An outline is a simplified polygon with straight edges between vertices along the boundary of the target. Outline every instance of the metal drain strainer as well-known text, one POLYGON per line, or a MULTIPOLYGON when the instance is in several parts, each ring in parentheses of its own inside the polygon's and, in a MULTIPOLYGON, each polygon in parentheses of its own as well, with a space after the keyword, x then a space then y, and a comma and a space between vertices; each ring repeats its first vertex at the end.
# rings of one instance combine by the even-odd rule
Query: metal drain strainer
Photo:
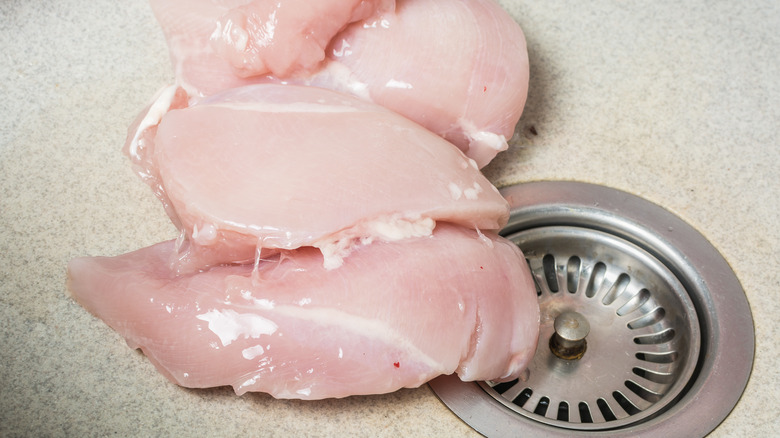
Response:
POLYGON ((514 381, 465 383, 450 375, 433 380, 430 385, 449 408, 480 433, 489 436, 571 436, 579 433, 590 436, 638 436, 642 435, 705 436, 727 416, 744 390, 752 366, 754 338, 751 314, 742 288, 726 262, 703 236, 670 212, 632 195, 600 186, 571 182, 539 182, 512 186, 501 191, 513 207, 509 223, 501 233, 522 248, 535 279, 542 317, 538 350, 526 374, 514 381))
POLYGON ((692 374, 699 354, 700 334, 694 306, 677 278, 657 260, 635 245, 598 230, 566 226, 535 228, 507 235, 524 250, 537 285, 542 316, 539 346, 525 380, 498 384, 484 383, 483 388, 492 396, 520 414, 551 425, 586 430, 619 427, 649 417, 671 402, 682 390, 692 374), (590 326, 586 350, 580 359, 563 360, 554 354, 549 341, 553 339, 554 323, 569 312, 578 312, 590 326))

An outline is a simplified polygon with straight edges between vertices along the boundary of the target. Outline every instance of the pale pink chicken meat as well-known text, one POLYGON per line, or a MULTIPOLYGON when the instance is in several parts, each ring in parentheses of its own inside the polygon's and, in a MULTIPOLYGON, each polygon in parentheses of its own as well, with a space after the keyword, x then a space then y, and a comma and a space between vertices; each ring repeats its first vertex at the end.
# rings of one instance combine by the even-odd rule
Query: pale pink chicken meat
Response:
POLYGON ((195 1, 177 0, 150 0, 150 6, 164 33, 169 50, 177 85, 181 86, 193 97, 213 94, 219 91, 256 82, 236 75, 230 63, 220 56, 210 39, 217 26, 217 20, 232 9, 248 3, 252 0, 199 0, 195 1))
POLYGON ((456 372, 464 380, 509 379, 517 377, 532 356, 538 337, 539 312, 534 286, 521 253, 514 244, 492 233, 482 234, 460 227, 441 223, 432 236, 412 238, 399 242, 378 242, 358 248, 338 270, 324 270, 320 252, 307 247, 286 254, 280 259, 261 262, 253 275, 253 266, 224 266, 187 276, 175 276, 165 262, 175 243, 167 242, 117 257, 79 258, 69 263, 69 287, 77 301, 120 333, 132 348, 141 348, 160 372, 179 385, 196 388, 231 385, 238 394, 259 390, 280 398, 316 399, 388 392, 404 387, 416 387, 436 376, 456 372))
POLYGON ((178 85, 182 86, 194 96, 209 95, 222 90, 254 82, 242 77, 269 74, 284 77, 294 72, 304 72, 315 69, 325 58, 324 50, 333 36, 350 23, 393 10, 395 0, 319 0, 315 2, 304 0, 150 0, 151 7, 163 30, 168 43, 178 85))
MULTIPOLYGON (((336 268, 355 246, 375 240, 388 241, 429 234, 438 220, 481 230, 499 230, 508 219, 508 205, 495 188, 479 171, 475 163, 446 141, 397 114, 368 102, 320 88, 262 84, 230 90, 206 99, 190 107, 166 111, 158 123, 138 121, 140 134, 132 135, 126 151, 167 206, 169 214, 185 235, 174 264, 177 272, 187 272, 220 264, 252 262, 260 254, 309 246, 318 247, 325 256, 325 267, 336 268)), ((166 98, 176 105, 175 93, 166 98)))
MULTIPOLYGON (((152 0, 152 6, 167 38, 178 84, 187 90, 193 101, 225 89, 257 82, 280 82, 323 87, 349 93, 380 104, 407 117, 457 145, 481 167, 506 148, 525 105, 529 81, 528 59, 524 35, 518 24, 493 0, 397 0, 395 13, 385 4, 375 4, 373 16, 359 11, 368 18, 353 23, 332 38, 324 61, 314 67, 298 68, 294 75, 272 76, 262 65, 254 69, 254 62, 237 61, 232 45, 210 40, 211 36, 224 34, 224 17, 247 8, 266 7, 264 1, 238 1, 239 5, 230 5, 226 0, 197 0, 184 6, 178 0, 152 0), (235 73, 235 67, 241 65, 240 75, 235 73)), ((264 34, 261 28, 243 26, 247 40, 263 40, 264 34)), ((301 27, 293 18, 284 24, 293 29, 301 27)), ((283 9, 289 0, 276 2, 283 9)), ((310 20, 305 13, 301 20, 310 20)))
MULTIPOLYGON (((493 0, 399 0, 394 14, 352 25, 334 38, 330 55, 335 64, 342 64, 350 74, 350 88, 362 91, 361 83, 371 100, 404 115, 452 142, 483 167, 507 147, 507 140, 512 137, 526 101, 529 77, 529 69, 525 37, 519 25, 493 0)), ((331 64, 330 71, 342 70, 331 64)))
POLYGON ((164 376, 185 387, 232 386, 236 392, 263 391, 279 398, 315 399, 390 392, 403 387, 416 387, 441 374, 457 373, 463 380, 508 380, 519 376, 535 351, 539 327, 539 310, 534 285, 520 249, 495 233, 508 221, 508 204, 478 170, 505 147, 524 105, 529 71, 523 34, 515 22, 491 0, 329 0, 315 3, 302 0, 151 0, 152 7, 167 37, 177 82, 161 92, 131 126, 125 148, 141 178, 151 186, 181 233, 180 238, 116 257, 78 258, 68 265, 68 287, 77 301, 120 333, 132 348, 140 348, 164 376))
POLYGON ((210 39, 219 54, 230 63, 237 75, 244 77, 269 73, 282 78, 296 72, 309 71, 317 67, 325 58, 325 49, 333 36, 349 24, 371 17, 379 13, 393 10, 395 0, 252 0, 246 4, 231 9, 219 18, 210 39))

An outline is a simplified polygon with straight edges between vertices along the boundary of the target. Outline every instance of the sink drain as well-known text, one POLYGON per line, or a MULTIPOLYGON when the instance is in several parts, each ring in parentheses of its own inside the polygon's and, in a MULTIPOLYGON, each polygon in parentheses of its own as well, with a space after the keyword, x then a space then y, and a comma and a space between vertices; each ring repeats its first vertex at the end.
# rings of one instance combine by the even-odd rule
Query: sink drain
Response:
POLYGON ((524 380, 497 384, 483 383, 483 389, 497 400, 524 416, 558 427, 586 430, 620 427, 641 421, 669 405, 680 393, 693 374, 700 348, 700 333, 695 309, 684 288, 664 265, 637 246, 604 232, 586 228, 566 226, 549 226, 529 229, 506 235, 523 249, 536 282, 542 316, 539 348, 524 380), (575 341, 587 342, 585 349, 562 348, 561 332, 567 322, 579 328, 587 325, 589 330, 575 341))
POLYGON ((488 436, 571 436, 579 433, 590 436, 638 436, 642 435, 705 436, 727 416, 744 390, 752 366, 754 339, 751 313, 742 288, 726 262, 702 235, 668 211, 630 194, 600 186, 571 182, 536 182, 509 187, 501 190, 514 209, 502 234, 522 248, 534 277, 542 315, 538 349, 527 371, 515 381, 465 383, 450 375, 433 380, 429 385, 449 408, 477 431, 488 436))

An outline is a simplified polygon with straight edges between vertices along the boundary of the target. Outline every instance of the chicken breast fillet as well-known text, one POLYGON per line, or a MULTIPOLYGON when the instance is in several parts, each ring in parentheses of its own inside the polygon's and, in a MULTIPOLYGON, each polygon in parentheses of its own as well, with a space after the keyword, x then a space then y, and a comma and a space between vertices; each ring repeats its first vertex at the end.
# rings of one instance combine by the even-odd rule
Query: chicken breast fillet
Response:
MULTIPOLYGON (((165 114, 151 122, 140 121, 126 148, 140 173, 155 190, 183 234, 175 264, 177 272, 185 273, 224 263, 251 263, 259 253, 314 245, 324 253, 327 267, 336 268, 354 245, 375 239, 388 241, 430 234, 436 221, 445 221, 480 230, 499 230, 508 219, 508 204, 477 168, 476 164, 451 144, 409 120, 383 107, 329 90, 312 87, 260 84, 231 90, 209 97, 190 107, 161 111, 165 114)), ((177 106, 174 92, 168 105, 177 106)))
POLYGON ((181 0, 152 0, 152 8, 166 35, 178 85, 185 89, 193 101, 229 88, 262 82, 317 86, 348 93, 384 106, 410 119, 452 142, 483 167, 508 146, 526 102, 529 78, 529 68, 525 37, 519 25, 493 0, 398 0, 394 6, 392 1, 329 1, 303 7, 296 6, 301 0, 268 1, 264 0, 195 0, 182 4, 181 0), (297 7, 303 12, 297 15, 285 13, 297 7))
POLYGON ((141 348, 160 372, 179 385, 196 388, 231 385, 239 395, 247 391, 262 391, 279 398, 315 399, 390 392, 403 387, 416 387, 441 374, 457 373, 462 380, 513 379, 524 369, 534 352, 538 336, 539 312, 534 286, 522 255, 514 244, 492 233, 485 234, 443 223, 429 236, 362 246, 337 270, 324 269, 320 252, 304 247, 252 266, 224 266, 189 275, 174 275, 166 262, 175 242, 166 242, 119 257, 76 258, 68 265, 69 287, 77 301, 120 333, 132 348, 141 348))

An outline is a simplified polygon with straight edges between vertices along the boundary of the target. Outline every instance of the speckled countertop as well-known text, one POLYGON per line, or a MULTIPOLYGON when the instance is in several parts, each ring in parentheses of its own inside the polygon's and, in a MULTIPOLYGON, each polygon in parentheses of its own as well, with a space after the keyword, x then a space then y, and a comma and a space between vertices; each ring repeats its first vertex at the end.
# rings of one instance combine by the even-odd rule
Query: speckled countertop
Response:
MULTIPOLYGON (((145 1, 0 1, 0 312, 0 435, 5 436, 346 436, 467 436, 476 434, 449 411, 427 386, 386 395, 314 402, 280 401, 259 393, 237 397, 230 389, 190 390, 171 385, 139 352, 129 349, 119 336, 65 295, 65 263, 75 256, 115 255, 173 237, 175 232, 151 191, 135 177, 120 150, 129 123, 158 89, 172 80, 164 39, 145 1)), ((558 179, 587 181, 625 190, 664 206, 700 230, 723 253, 744 286, 753 312, 757 342, 753 375, 737 408, 711 436, 750 437, 773 435, 780 427, 780 353, 777 317, 780 313, 780 218, 780 4, 774 0, 741 1, 641 1, 541 2, 502 0, 527 34, 531 65, 531 88, 527 108, 510 149, 485 170, 498 186, 533 180, 558 179)))

